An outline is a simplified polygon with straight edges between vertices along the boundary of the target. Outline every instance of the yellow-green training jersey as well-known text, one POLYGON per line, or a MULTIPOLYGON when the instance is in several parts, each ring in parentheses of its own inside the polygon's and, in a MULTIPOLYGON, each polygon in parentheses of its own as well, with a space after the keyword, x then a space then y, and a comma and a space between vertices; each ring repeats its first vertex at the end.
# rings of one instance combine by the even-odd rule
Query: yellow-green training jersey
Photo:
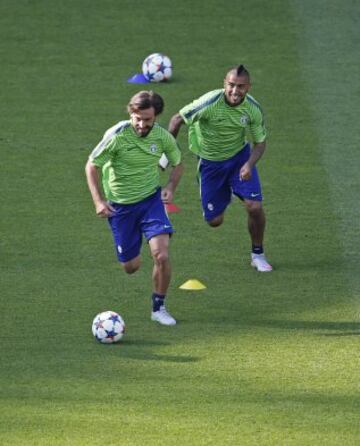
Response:
POLYGON ((89 160, 96 166, 102 169, 102 183, 105 195, 107 200, 122 204, 136 203, 153 194, 160 187, 160 175, 158 165, 161 155, 165 153, 171 165, 176 167, 181 161, 181 154, 175 138, 166 130, 156 123, 146 137, 139 136, 132 126, 131 121, 121 121, 106 131, 103 138, 91 153, 89 160))
POLYGON ((265 141, 266 137, 266 131, 262 109, 257 101, 251 96, 247 94, 242 103, 237 106, 229 106, 225 100, 224 89, 219 89, 207 93, 183 108, 179 112, 184 121, 189 127, 189 149, 201 157, 208 160, 219 161, 231 158, 233 156, 243 148, 247 141, 247 134, 249 134, 252 141, 258 143, 265 141))

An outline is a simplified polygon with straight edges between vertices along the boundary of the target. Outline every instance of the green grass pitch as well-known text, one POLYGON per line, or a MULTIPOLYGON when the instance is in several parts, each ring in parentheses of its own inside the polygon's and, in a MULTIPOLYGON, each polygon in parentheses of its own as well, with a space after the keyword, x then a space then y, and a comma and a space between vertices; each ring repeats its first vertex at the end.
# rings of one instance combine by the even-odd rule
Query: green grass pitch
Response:
POLYGON ((0 3, 1 167, 0 271, 1 279, 0 444, 36 446, 164 445, 195 446, 209 445, 274 446, 310 445, 353 446, 360 444, 359 411, 360 271, 359 140, 359 4, 351 0, 286 0, 240 2, 173 0, 73 0, 4 0, 0 3), (164 125, 179 108, 206 91, 220 87, 226 69, 243 62, 252 73, 252 93, 265 109, 269 134, 267 152, 259 164, 267 214, 266 251, 275 269, 271 274, 257 274, 249 265, 249 242, 244 211, 236 201, 230 206, 223 227, 210 229, 202 221, 195 176, 196 161, 188 151, 185 130, 179 134, 186 170, 174 201, 183 211, 171 217, 177 231, 170 246, 174 272, 167 305, 180 322, 175 328, 162 327, 150 322, 151 262, 145 245, 142 269, 134 276, 125 276, 116 261, 107 223, 96 218, 85 183, 84 166, 88 155, 107 128, 125 117, 128 98, 144 86, 127 83, 126 79, 140 70, 143 58, 156 51, 170 55, 174 65, 174 78, 167 84, 145 86, 161 93, 167 106, 159 121, 164 125), (127 324, 127 333, 121 345, 103 346, 91 336, 91 322, 96 313, 107 308, 121 313, 127 324), (192 277, 205 283, 205 291, 180 291, 179 286, 192 277))

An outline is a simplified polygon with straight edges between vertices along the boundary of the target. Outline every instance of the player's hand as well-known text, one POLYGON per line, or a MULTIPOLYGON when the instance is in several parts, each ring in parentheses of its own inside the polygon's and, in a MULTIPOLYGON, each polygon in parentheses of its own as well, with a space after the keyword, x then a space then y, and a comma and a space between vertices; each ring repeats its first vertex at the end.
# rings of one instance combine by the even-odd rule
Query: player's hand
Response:
POLYGON ((246 163, 241 167, 239 175, 240 176, 240 180, 244 180, 244 181, 252 179, 251 178, 251 169, 248 163, 246 163))
POLYGON ((101 217, 102 218, 107 218, 112 216, 115 212, 115 210, 108 202, 104 201, 99 201, 101 202, 96 203, 95 207, 97 216, 101 217))
POLYGON ((162 201, 166 204, 171 203, 173 199, 174 194, 173 193, 170 189, 165 187, 165 188, 162 189, 161 194, 162 201))

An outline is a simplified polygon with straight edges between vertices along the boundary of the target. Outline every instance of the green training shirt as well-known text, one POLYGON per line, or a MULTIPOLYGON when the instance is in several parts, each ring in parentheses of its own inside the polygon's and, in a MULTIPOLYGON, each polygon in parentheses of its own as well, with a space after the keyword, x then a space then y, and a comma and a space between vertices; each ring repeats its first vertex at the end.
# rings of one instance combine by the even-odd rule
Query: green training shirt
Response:
POLYGON ((92 152, 89 158, 94 165, 102 169, 102 183, 106 199, 117 203, 126 204, 139 202, 154 193, 160 185, 160 177, 158 163, 161 155, 165 153, 171 165, 176 166, 181 162, 181 154, 175 138, 166 130, 156 123, 146 137, 140 137, 133 128, 129 120, 120 122, 106 131, 102 140, 92 152))
POLYGON ((179 112, 184 121, 189 127, 189 149, 204 159, 217 161, 229 159, 242 149, 247 140, 246 134, 249 133, 253 142, 258 143, 265 141, 266 135, 266 131, 264 123, 263 113, 259 104, 253 97, 248 94, 240 105, 233 107, 227 104, 225 100, 224 89, 219 89, 207 93, 183 108, 179 112))

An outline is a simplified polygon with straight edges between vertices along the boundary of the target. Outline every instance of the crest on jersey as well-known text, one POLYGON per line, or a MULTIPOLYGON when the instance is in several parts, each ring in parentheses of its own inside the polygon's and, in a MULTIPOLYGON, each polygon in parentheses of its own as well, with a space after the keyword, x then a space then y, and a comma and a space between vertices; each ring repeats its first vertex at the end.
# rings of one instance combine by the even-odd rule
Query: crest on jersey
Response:
POLYGON ((156 144, 152 144, 150 147, 150 149, 151 153, 155 153, 157 150, 158 149, 156 144))
POLYGON ((241 116, 240 119, 240 123, 243 125, 247 125, 248 123, 248 117, 246 116, 241 116))

